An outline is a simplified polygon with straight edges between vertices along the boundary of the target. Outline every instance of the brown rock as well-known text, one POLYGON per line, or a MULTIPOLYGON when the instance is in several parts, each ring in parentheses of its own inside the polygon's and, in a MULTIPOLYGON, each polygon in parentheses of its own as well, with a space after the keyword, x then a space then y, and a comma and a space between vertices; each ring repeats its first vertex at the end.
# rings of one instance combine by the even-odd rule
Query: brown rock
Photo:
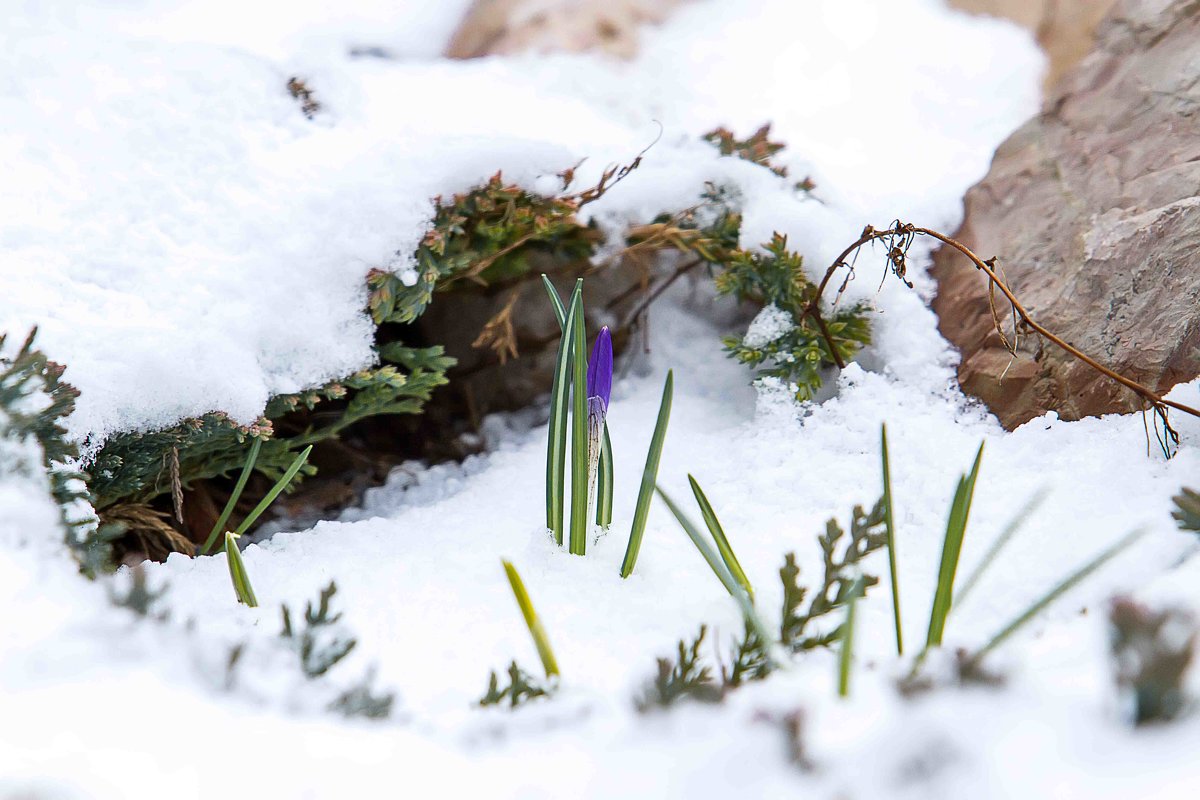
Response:
POLYGON ((488 55, 559 51, 572 52, 599 51, 623 58, 630 58, 636 53, 638 29, 644 24, 661 22, 682 0, 476 0, 465 16, 447 48, 446 55, 452 58, 473 58, 488 55))
MULTIPOLYGON (((1040 323, 1108 366, 1161 392, 1200 374, 1200 76, 1200 3, 1195 0, 1121 0, 1100 28, 1096 48, 1048 99, 1042 113, 1018 130, 998 149, 988 176, 965 197, 965 222, 956 237, 982 257, 997 255, 1016 294, 1040 323)), ((940 286, 934 306, 942 333, 963 352, 958 377, 965 391, 982 399, 1009 429, 1051 409, 1067 419, 1142 408, 1136 396, 1036 336, 1024 340, 1019 358, 1013 362, 994 334, 984 279, 960 257, 945 249, 935 255, 933 272, 940 286)))
POLYGON ((1008 18, 1033 32, 1047 56, 1048 66, 1045 82, 1046 89, 1052 89, 1067 71, 1076 64, 1091 50, 1094 31, 1114 3, 1114 0, 952 0, 951 4, 966 11, 1008 18))

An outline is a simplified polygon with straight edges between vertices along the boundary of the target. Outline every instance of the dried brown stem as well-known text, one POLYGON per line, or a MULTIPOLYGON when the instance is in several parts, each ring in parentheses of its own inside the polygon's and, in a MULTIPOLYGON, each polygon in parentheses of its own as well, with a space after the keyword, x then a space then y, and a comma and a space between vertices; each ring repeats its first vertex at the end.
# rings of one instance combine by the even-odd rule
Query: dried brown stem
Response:
MULTIPOLYGON (((833 276, 842 268, 850 268, 847 259, 865 245, 878 240, 886 240, 893 245, 897 239, 908 244, 914 236, 926 236, 934 239, 966 256, 989 280, 989 290, 998 289, 1008 301, 1020 322, 1071 356, 1081 361, 1107 377, 1134 392, 1154 410, 1168 434, 1174 438, 1174 433, 1167 420, 1167 409, 1172 408, 1200 419, 1200 410, 1165 398, 1149 388, 1110 369, 1053 333, 1034 320, 1009 287, 996 273, 993 260, 985 261, 958 240, 933 230, 896 222, 892 228, 879 231, 868 225, 857 240, 845 249, 827 270, 812 299, 805 309, 803 316, 811 316, 818 325, 839 367, 844 367, 822 318, 820 310, 820 301, 833 276)), ((888 259, 898 276, 903 277, 903 257, 907 244, 899 249, 894 246, 889 248, 888 259)))

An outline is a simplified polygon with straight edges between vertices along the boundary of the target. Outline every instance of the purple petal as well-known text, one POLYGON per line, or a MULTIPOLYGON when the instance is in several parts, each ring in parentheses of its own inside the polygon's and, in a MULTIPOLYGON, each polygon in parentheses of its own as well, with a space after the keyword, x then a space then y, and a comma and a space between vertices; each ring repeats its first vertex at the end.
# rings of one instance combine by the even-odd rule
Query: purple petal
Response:
POLYGON ((613 357, 611 336, 608 326, 603 326, 599 333, 589 360, 587 378, 587 396, 599 398, 603 405, 606 412, 611 394, 613 366, 613 357))

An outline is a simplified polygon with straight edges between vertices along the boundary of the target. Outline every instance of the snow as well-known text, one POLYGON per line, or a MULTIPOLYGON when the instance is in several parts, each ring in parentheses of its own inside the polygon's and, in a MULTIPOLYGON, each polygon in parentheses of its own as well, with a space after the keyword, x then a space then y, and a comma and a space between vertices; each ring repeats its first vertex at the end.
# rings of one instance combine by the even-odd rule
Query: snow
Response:
MULTIPOLYGON (((1199 610, 1200 559, 1180 560, 1192 543, 1169 519, 1170 496, 1197 476, 1200 422, 1175 418, 1184 441, 1171 462, 1148 452, 1141 418, 1124 415, 1067 423, 1046 415, 1009 434, 955 387, 952 354, 924 303, 932 282, 914 268, 915 292, 888 280, 877 257, 861 259, 850 297, 874 303, 875 345, 836 378, 824 403, 797 406, 778 383, 758 383, 719 351, 731 310, 703 281, 679 285, 654 309, 651 348, 615 386, 609 413, 616 471, 614 525, 581 559, 558 550, 541 529, 545 430, 534 411, 485 421, 488 451, 459 465, 406 465, 343 516, 248 547, 243 554, 262 608, 235 605, 223 556, 145 565, 168 619, 139 618, 107 601, 131 576, 87 583, 67 558, 30 442, 6 442, 0 493, 0 597, 5 613, 1 685, 0 795, 56 797, 381 796, 608 797, 612 796, 1189 797, 1197 781, 1195 716, 1153 731, 1126 727, 1106 659, 1105 602, 1116 592, 1199 610), (888 423, 896 504, 901 602, 910 652, 923 635, 953 483, 987 443, 960 574, 966 575, 1023 502, 1044 487, 1051 492, 969 600, 950 615, 946 649, 978 646, 1077 565, 1139 526, 1148 536, 1038 618, 988 661, 1009 676, 1004 689, 944 687, 904 700, 892 685, 909 664, 894 657, 887 578, 860 604, 852 697, 836 699, 833 654, 819 650, 715 707, 687 706, 641 717, 631 703, 659 657, 705 622, 721 645, 739 632, 738 611, 663 507, 654 505, 634 576, 617 577, 665 370, 675 369, 675 400, 659 480, 680 501, 694 473, 715 507, 771 623, 781 598, 777 567, 794 550, 804 579, 820 572, 816 533, 879 495, 879 424, 888 423), (490 670, 539 663, 499 565, 505 557, 519 568, 563 668, 562 692, 515 712, 477 709, 490 670), (299 609, 331 580, 358 648, 323 680, 304 681, 278 639, 280 602, 299 609), (391 720, 346 722, 322 710, 328 699, 375 668, 375 687, 398 693, 391 720), (812 773, 788 763, 779 717, 801 709, 812 773), (227 656, 240 643, 246 652, 230 681, 227 656)), ((994 146, 1036 108, 1039 60, 1028 37, 1001 23, 951 14, 938 1, 691 3, 643 38, 643 54, 628 64, 583 55, 445 62, 435 57, 464 4, 375 2, 291 4, 273 14, 236 4, 145 2, 119 10, 80 9, 74 3, 22 4, 0 36, 0 108, 6 181, 0 186, 0 322, 10 332, 38 322, 41 344, 83 391, 70 434, 93 447, 115 431, 154 428, 215 407, 248 422, 271 394, 318 383, 367 363, 371 328, 361 310, 367 268, 404 264, 437 196, 466 188, 498 170, 530 187, 586 155, 581 182, 638 152, 661 131, 643 166, 594 207, 607 226, 693 205, 706 179, 732 186, 743 205, 747 244, 784 231, 817 272, 868 222, 878 226, 898 215, 934 227, 953 227, 963 190, 984 171, 994 146), (719 123, 746 134, 770 119, 794 176, 812 175, 820 202, 804 199, 767 171, 717 155, 696 137, 719 123), (325 109, 308 122, 282 87, 293 73, 309 81, 325 109), (349 57, 349 48, 377 46, 392 58, 349 57)), ((1174 393, 1194 405, 1200 386, 1174 393)), ((882 553, 867 568, 887 575, 882 553)))
POLYGON ((759 348, 774 342, 794 328, 794 324, 791 315, 787 312, 772 304, 763 308, 751 322, 743 339, 743 345, 752 348, 759 348))

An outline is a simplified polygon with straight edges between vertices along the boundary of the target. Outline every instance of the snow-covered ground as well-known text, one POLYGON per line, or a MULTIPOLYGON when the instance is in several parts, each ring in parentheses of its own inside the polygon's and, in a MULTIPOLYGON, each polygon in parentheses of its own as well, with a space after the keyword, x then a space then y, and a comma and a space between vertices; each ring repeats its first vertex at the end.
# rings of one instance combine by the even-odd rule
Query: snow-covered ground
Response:
MULTIPOLYGON (((719 352, 721 308, 701 286, 681 286, 655 310, 652 349, 616 387, 609 417, 617 469, 614 525, 584 559, 560 552, 541 529, 545 430, 532 414, 487 420, 489 452, 459 465, 405 468, 341 518, 248 547, 244 553, 262 608, 234 604, 223 556, 148 566, 151 583, 168 585, 161 623, 109 605, 107 582, 87 583, 57 548, 53 520, 19 470, 0 472, 0 720, 0 796, 77 797, 571 796, 1066 797, 1190 797, 1199 778, 1197 719, 1134 733, 1124 722, 1107 661, 1105 603, 1116 591, 1199 609, 1200 558, 1175 566, 1190 543, 1169 520, 1170 495, 1197 479, 1199 423, 1175 419, 1184 441, 1174 461, 1147 452, 1142 420, 1134 415, 1064 424, 1048 416, 1007 434, 953 385, 953 354, 937 334, 924 275, 912 293, 861 260, 856 292, 874 299, 877 342, 823 404, 800 408, 778 390, 749 388, 747 372, 719 352), (907 701, 897 694, 887 577, 861 605, 852 697, 836 699, 833 653, 815 652, 716 705, 639 716, 631 700, 676 642, 707 622, 722 645, 739 632, 738 611, 667 512, 653 508, 636 574, 617 577, 665 369, 675 369, 676 397, 659 479, 681 499, 691 471, 711 498, 769 619, 777 612, 782 554, 795 550, 804 580, 820 573, 816 533, 879 495, 878 426, 888 422, 893 460, 902 609, 910 643, 924 633, 950 494, 981 440, 988 444, 962 563, 968 572, 1025 499, 1047 486, 1051 496, 948 625, 949 646, 977 646, 1071 569, 1139 525, 1150 534, 1023 631, 988 663, 1010 677, 1005 689, 943 688, 907 701), (475 707, 489 673, 515 658, 533 672, 538 661, 499 564, 506 557, 519 567, 559 657, 563 691, 512 713, 475 707), (280 602, 297 609, 331 580, 358 648, 321 683, 306 682, 277 646, 280 602), (345 722, 321 708, 368 671, 398 698, 390 720, 345 722), (778 717, 801 709, 811 773, 790 764, 778 717), (245 653, 232 673, 225 666, 238 644, 245 653)), ((1004 24, 952 14, 935 0, 693 3, 644 37, 642 56, 630 63, 567 55, 450 63, 435 58, 466 3, 294 3, 264 11, 240 4, 140 2, 118 11, 79 9, 71 2, 19 4, 0 31, 0 330, 41 325, 41 344, 83 392, 70 434, 93 447, 115 431, 150 428, 217 408, 251 420, 269 397, 358 369, 371 357, 362 278, 371 266, 402 267, 429 216, 429 197, 470 187, 497 170, 533 188, 585 156, 581 182, 663 134, 639 170, 595 206, 606 225, 692 205, 706 179, 738 187, 748 244, 782 230, 819 270, 863 227, 900 217, 934 227, 954 227, 961 197, 1007 132, 1036 110, 1039 57, 1027 36, 1004 24), (771 120, 794 175, 812 174, 823 204, 801 198, 764 170, 717 156, 697 136, 722 123, 744 134, 771 120), (300 74, 325 108, 308 122, 282 86, 300 74), (383 47, 391 58, 349 56, 363 47, 383 47)), ((868 567, 886 576, 882 553, 868 567)))

